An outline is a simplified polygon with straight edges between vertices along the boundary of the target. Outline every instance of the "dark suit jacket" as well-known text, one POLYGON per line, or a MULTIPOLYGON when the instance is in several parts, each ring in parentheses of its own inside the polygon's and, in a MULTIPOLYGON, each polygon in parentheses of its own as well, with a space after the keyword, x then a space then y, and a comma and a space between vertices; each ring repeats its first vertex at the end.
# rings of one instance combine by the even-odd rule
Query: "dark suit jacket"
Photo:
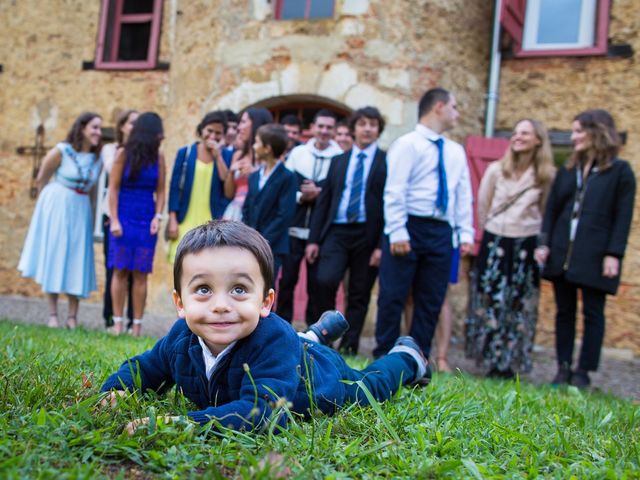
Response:
MULTIPOLYGON (((351 150, 333 158, 322 190, 316 201, 315 207, 311 218, 309 243, 322 244, 336 216, 342 194, 345 188, 346 180, 346 175, 351 154, 351 150)), ((384 228, 383 205, 383 196, 386 177, 386 152, 377 148, 374 158, 366 183, 365 198, 366 226, 366 236, 372 250, 380 244, 384 228)))
POLYGON ((257 171, 251 174, 248 181, 249 187, 247 196, 242 209, 244 223, 254 228, 263 235, 269 243, 274 254, 289 254, 289 240, 288 229, 292 224, 295 212, 297 183, 295 174, 287 169, 284 164, 280 164, 272 173, 267 180, 262 190, 258 190, 259 178, 259 172, 257 171))
POLYGON ((543 272, 544 277, 552 280, 564 275, 565 279, 578 285, 594 288, 615 295, 620 278, 607 278, 602 276, 603 258, 608 255, 623 259, 633 213, 635 190, 635 177, 628 163, 622 160, 615 160, 609 168, 603 171, 592 172, 588 175, 582 208, 572 251, 569 251, 569 237, 571 218, 577 188, 576 181, 576 169, 561 168, 556 177, 549 196, 542 228, 542 232, 547 234, 550 254, 543 272))

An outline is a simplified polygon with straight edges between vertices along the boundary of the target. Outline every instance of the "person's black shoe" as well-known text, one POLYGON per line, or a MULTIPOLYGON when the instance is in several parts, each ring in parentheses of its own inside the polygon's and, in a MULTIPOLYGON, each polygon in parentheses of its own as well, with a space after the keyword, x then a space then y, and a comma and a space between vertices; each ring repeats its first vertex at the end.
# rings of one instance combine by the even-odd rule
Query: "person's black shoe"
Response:
POLYGON ((558 365, 558 371, 551 383, 552 385, 556 386, 569 384, 572 378, 572 374, 569 363, 563 363, 558 365))
POLYGON ((584 389, 590 386, 591 382, 587 370, 577 369, 571 374, 570 384, 580 389, 584 389))
POLYGON ((411 381, 410 385, 419 385, 424 386, 429 384, 432 377, 432 373, 428 362, 421 349, 412 336, 401 336, 396 341, 393 348, 389 352, 388 354, 399 353, 405 353, 410 355, 415 360, 417 367, 416 377, 411 381))
POLYGON ((511 380, 515 378, 515 374, 513 370, 509 368, 510 369, 504 370, 500 370, 494 367, 487 372, 486 377, 495 379, 504 380, 511 380))
POLYGON ((339 339, 349 328, 349 324, 341 312, 335 310, 331 310, 323 313, 317 322, 308 327, 308 331, 312 331, 318 338, 320 343, 324 345, 328 345, 339 339))

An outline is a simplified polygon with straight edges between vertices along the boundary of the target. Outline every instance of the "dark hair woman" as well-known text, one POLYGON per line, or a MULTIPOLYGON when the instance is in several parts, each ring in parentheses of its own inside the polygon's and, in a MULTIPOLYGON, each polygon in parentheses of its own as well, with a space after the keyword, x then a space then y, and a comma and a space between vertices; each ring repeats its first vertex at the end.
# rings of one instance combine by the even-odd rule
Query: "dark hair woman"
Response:
POLYGON ((238 127, 237 143, 239 148, 234 154, 224 186, 224 193, 228 199, 232 199, 224 213, 223 218, 240 221, 242 217, 242 207, 248 191, 248 177, 256 169, 253 150, 253 146, 257 130, 263 125, 274 122, 270 111, 262 107, 249 107, 242 113, 238 127))
MULTIPOLYGON (((117 117, 115 129, 115 142, 103 145, 100 156, 104 167, 98 183, 102 208, 103 246, 105 269, 105 280, 103 302, 103 316, 106 328, 113 326, 113 313, 111 293, 111 284, 113 275, 113 271, 108 265, 109 240, 110 218, 107 190, 108 186, 108 180, 116 155, 118 148, 122 147, 127 141, 134 124, 140 114, 135 110, 129 109, 121 112, 117 117)), ((130 275, 129 281, 127 314, 130 329, 133 323, 132 286, 132 279, 130 275)))
POLYGON ((553 380, 554 384, 570 383, 582 389, 590 385, 589 371, 597 371, 604 335, 606 294, 616 294, 620 279, 621 262, 624 255, 632 218, 636 186, 634 174, 628 162, 617 158, 620 142, 613 118, 608 111, 597 109, 582 112, 573 119, 571 139, 575 148, 565 168, 560 169, 551 190, 545 214, 542 231, 545 242, 536 251, 536 258, 544 267, 543 276, 553 281, 557 309, 556 318, 556 346, 558 373, 553 380), (574 349, 577 293, 578 288, 582 292, 584 331, 577 369, 571 370, 574 349))
POLYGON ((227 127, 227 116, 221 111, 214 111, 206 114, 198 125, 196 130, 199 140, 189 146, 185 146, 178 150, 172 172, 169 195, 169 221, 167 229, 167 236, 169 240, 169 261, 173 263, 177 247, 180 241, 189 230, 209 221, 221 218, 229 202, 224 193, 224 184, 231 161, 232 152, 224 149, 224 138, 227 127))
POLYGON ((69 306, 66 325, 70 328, 76 328, 79 298, 86 298, 96 287, 92 227, 92 212, 88 193, 97 180, 101 169, 101 162, 98 157, 101 146, 101 118, 97 113, 85 112, 76 119, 68 134, 65 142, 59 144, 48 152, 38 173, 37 180, 39 195, 19 263, 18 268, 25 277, 33 277, 47 295, 49 306, 49 327, 59 326, 57 304, 59 294, 64 293, 68 296, 69 306))
POLYGON ((109 267, 114 269, 112 288, 114 332, 118 334, 123 331, 122 318, 128 278, 130 272, 133 277, 133 306, 134 316, 132 333, 135 337, 140 334, 147 293, 147 276, 152 270, 157 235, 164 205, 165 191, 165 162, 159 147, 163 137, 163 128, 161 119, 156 113, 146 112, 139 116, 124 147, 119 149, 113 166, 109 188, 109 202, 111 215, 110 234, 109 267))
POLYGON ((488 368, 488 376, 510 379, 517 372, 531 371, 533 343, 536 329, 539 292, 539 271, 534 255, 546 203, 555 172, 549 137, 541 122, 531 119, 523 119, 516 123, 511 136, 509 147, 501 160, 490 165, 482 178, 478 196, 478 222, 484 233, 471 284, 470 315, 466 322, 466 353, 488 368))

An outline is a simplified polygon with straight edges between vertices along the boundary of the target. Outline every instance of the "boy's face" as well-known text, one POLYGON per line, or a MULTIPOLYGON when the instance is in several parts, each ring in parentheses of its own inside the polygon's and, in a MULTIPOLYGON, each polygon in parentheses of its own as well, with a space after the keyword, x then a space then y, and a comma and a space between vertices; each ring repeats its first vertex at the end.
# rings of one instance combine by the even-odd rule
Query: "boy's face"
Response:
POLYGON ((272 151, 270 146, 265 146, 262 141, 259 135, 256 135, 253 147, 254 154, 258 160, 266 160, 272 156, 272 151))
POLYGON ((246 337, 254 331, 260 318, 269 315, 274 299, 274 292, 271 288, 265 298, 264 293, 264 282, 258 262, 251 252, 237 247, 217 247, 203 250, 197 253, 185 255, 183 259, 182 278, 180 279, 181 295, 174 291, 173 298, 179 317, 185 319, 191 331, 201 337, 214 355, 218 355, 231 343, 246 337))

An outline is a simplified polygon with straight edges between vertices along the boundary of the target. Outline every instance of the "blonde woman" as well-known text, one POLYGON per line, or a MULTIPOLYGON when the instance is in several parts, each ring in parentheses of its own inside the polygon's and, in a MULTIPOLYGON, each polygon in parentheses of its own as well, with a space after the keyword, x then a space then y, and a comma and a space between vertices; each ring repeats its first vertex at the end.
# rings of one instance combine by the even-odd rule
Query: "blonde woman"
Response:
POLYGON ((545 205, 555 173, 548 134, 542 123, 532 119, 523 119, 515 125, 507 152, 501 160, 490 165, 481 182, 478 197, 478 222, 484 233, 480 250, 472 277, 471 312, 466 325, 466 353, 488 368, 488 376, 499 378, 512 378, 516 372, 528 372, 532 367, 531 354, 536 326, 539 294, 539 268, 533 256, 541 228, 545 205))

